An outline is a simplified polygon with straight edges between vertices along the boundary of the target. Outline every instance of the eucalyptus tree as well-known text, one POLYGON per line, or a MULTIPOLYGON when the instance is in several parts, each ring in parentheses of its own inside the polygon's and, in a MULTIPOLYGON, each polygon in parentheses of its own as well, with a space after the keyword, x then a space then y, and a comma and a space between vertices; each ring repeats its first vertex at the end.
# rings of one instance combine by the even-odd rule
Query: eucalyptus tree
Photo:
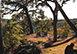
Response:
MULTIPOLYGON (((58 7, 61 13, 65 19, 66 21, 74 31, 77 35, 77 29, 69 19, 65 12, 64 12, 62 8, 58 3, 59 2, 55 2, 58 4, 58 7)), ((70 1, 71 0, 62 0, 65 1, 64 3, 61 4, 67 4, 65 2, 70 1)), ((72 1, 75 2, 75 0, 72 1)))
MULTIPOLYGON (((57 1, 56 2, 61 13, 65 19, 66 21, 74 31, 76 34, 77 36, 77 29, 72 22, 71 22, 66 14, 62 8, 64 4, 68 4, 65 2, 71 1, 69 0, 60 0, 63 1, 62 4, 62 6, 59 5, 57 1)), ((72 1, 75 2, 75 0, 72 1)))
MULTIPOLYGON (((49 7, 53 15, 54 19, 53 25, 54 27, 54 42, 57 41, 57 28, 56 23, 57 25, 57 18, 58 12, 59 10, 67 22, 75 32, 77 35, 77 29, 72 23, 69 19, 68 17, 62 8, 64 4, 67 4, 65 3, 71 0, 43 0, 44 1, 40 0, 38 1, 42 1, 41 5, 43 3, 49 7), (52 5, 48 4, 48 2, 47 1, 53 2, 55 5, 55 9, 53 11, 52 5), (58 2, 59 1, 61 2, 62 1, 61 6, 60 5, 58 2)), ((74 2, 76 1, 74 0, 73 0, 74 2)))
POLYGON ((2 4, 5 9, 9 9, 8 10, 6 14, 9 13, 11 14, 17 11, 18 12, 24 14, 25 14, 28 19, 28 23, 30 27, 30 34, 34 33, 33 32, 33 28, 30 16, 28 10, 29 12, 28 8, 28 4, 31 2, 33 2, 33 0, 2 0, 3 3, 2 4), (8 6, 9 6, 9 7, 8 8, 8 6))
MULTIPOLYGON (((6 15, 8 13, 12 13, 17 12, 23 14, 25 14, 28 19, 27 18, 26 22, 27 20, 30 27, 30 31, 31 29, 30 34, 33 33, 33 27, 32 22, 32 18, 38 18, 39 15, 41 19, 41 16, 43 18, 44 13, 41 8, 40 10, 38 7, 34 7, 37 5, 38 1, 36 0, 6 0, 8 1, 4 0, 2 2, 4 3, 2 3, 4 8, 7 9, 9 9, 9 11, 7 11, 6 15), (7 5, 8 5, 8 6, 7 7, 7 5), (8 7, 9 6, 11 7, 8 7)), ((5 14, 5 13, 4 12, 4 14, 5 14)))
MULTIPOLYGON (((59 10, 57 5, 56 2, 55 4, 56 0, 52 0, 54 1, 50 0, 43 0, 45 1, 41 1, 43 2, 37 5, 43 5, 43 4, 49 7, 52 13, 54 18, 52 19, 54 19, 53 22, 54 34, 54 42, 58 41, 57 40, 57 27, 56 23, 57 25, 57 20, 58 10, 59 10), (47 1, 50 1, 54 2, 55 6, 55 7, 54 11, 53 8, 49 5, 47 1)), ((38 0, 40 1, 42 0, 38 0)))

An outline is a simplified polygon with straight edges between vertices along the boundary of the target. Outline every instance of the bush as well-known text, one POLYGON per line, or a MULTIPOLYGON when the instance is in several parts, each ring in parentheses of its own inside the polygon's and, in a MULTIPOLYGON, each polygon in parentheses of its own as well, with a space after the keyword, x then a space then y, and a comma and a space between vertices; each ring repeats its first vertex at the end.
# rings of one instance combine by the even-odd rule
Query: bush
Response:
POLYGON ((40 54, 41 52, 41 50, 35 45, 33 44, 35 43, 28 43, 28 41, 25 45, 23 44, 18 46, 18 47, 15 51, 14 49, 14 54, 40 54))

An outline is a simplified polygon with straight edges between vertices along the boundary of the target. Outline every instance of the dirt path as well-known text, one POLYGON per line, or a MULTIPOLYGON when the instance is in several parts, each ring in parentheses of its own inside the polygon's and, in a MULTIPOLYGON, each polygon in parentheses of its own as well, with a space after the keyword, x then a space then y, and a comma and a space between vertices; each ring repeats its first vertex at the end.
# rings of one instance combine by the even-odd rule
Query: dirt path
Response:
MULTIPOLYGON (((74 47, 75 50, 77 50, 76 46, 77 48, 77 38, 75 38, 71 40, 70 41, 65 43, 58 46, 48 48, 44 49, 43 48, 43 53, 41 54, 64 54, 66 46, 72 44, 70 43, 74 43, 75 46, 74 47)), ((47 37, 43 37, 33 38, 37 35, 35 34, 33 34, 29 36, 28 35, 27 40, 36 41, 38 41, 47 42, 48 38, 48 35, 47 37)), ((63 39, 58 39, 58 42, 54 43, 53 45, 59 44, 60 43, 66 41, 66 40, 71 38, 71 36, 67 37, 66 39, 62 40, 63 39)), ((54 36, 50 36, 51 40, 53 37, 54 36)))
POLYGON ((64 54, 66 46, 72 44, 70 43, 74 43, 75 46, 74 47, 75 50, 77 50, 77 47, 76 42, 77 38, 74 38, 74 39, 68 42, 58 46, 52 47, 45 49, 45 52, 42 54, 64 54))

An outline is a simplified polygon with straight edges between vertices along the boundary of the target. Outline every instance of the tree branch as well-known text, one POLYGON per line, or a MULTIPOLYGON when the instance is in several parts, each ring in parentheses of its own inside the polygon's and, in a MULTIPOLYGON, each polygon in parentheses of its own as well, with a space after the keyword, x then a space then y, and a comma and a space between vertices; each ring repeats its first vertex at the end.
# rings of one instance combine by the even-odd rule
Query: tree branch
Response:
POLYGON ((33 1, 34 0, 31 0, 26 3, 29 3, 33 1))
MULTIPOLYGON (((6 2, 6 5, 15 4, 16 4, 15 7, 15 9, 13 9, 7 8, 11 11, 7 12, 8 15, 8 13, 12 14, 13 12, 18 11, 23 7, 23 5, 17 2, 13 2, 9 1, 11 2, 6 2), (18 5, 19 7, 19 9, 17 11, 16 8, 18 5)), ((5 14, 5 13, 4 12, 4 14, 5 14)))
POLYGON ((49 7, 52 12, 53 14, 54 12, 54 11, 50 5, 45 1, 42 2, 44 3, 49 7))
POLYGON ((42 5, 42 3, 44 3, 49 7, 53 14, 54 12, 54 11, 50 5, 45 1, 41 1, 43 2, 41 3, 40 3, 35 7, 39 7, 37 6, 42 5))

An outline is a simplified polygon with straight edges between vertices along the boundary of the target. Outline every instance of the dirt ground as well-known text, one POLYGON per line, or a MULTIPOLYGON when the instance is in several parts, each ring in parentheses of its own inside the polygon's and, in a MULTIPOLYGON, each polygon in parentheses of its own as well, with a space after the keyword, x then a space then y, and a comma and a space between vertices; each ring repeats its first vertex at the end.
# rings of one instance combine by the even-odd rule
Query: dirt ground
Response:
MULTIPOLYGON (((70 41, 60 45, 53 47, 47 48, 42 50, 42 54, 64 54, 65 52, 65 50, 66 46, 72 44, 70 43, 74 43, 75 47, 74 45, 74 50, 77 50, 77 38, 75 38, 71 40, 70 41)), ((47 42, 49 36, 52 40, 53 36, 52 35, 48 35, 45 37, 41 37, 35 38, 36 34, 31 34, 33 35, 29 35, 27 38, 27 40, 36 41, 40 41, 47 42)), ((58 42, 54 43, 53 45, 59 44, 60 43, 66 41, 66 40, 71 38, 71 36, 67 37, 67 38, 63 40, 64 39, 58 39, 58 42)))
POLYGON ((74 45, 74 50, 77 50, 77 46, 76 43, 77 45, 76 39, 77 41, 77 38, 74 38, 74 39, 68 42, 58 46, 52 47, 45 49, 45 52, 42 54, 64 54, 65 52, 65 50, 66 46, 72 44, 70 43, 74 43, 75 47, 74 45))

